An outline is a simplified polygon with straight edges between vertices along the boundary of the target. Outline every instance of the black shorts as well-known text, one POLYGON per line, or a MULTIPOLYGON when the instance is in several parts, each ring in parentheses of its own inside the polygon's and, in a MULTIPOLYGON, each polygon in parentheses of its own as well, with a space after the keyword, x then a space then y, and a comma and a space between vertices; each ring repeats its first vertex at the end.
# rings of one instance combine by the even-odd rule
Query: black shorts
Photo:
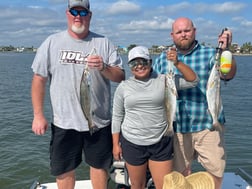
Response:
POLYGON ((149 160, 158 161, 165 161, 173 159, 173 136, 164 136, 158 143, 151 145, 137 145, 132 143, 127 140, 126 140, 121 134, 120 139, 122 150, 122 155, 126 162, 132 165, 136 166, 141 165, 145 163, 149 160))
POLYGON ((99 130, 91 136, 89 132, 79 132, 73 129, 67 130, 58 127, 52 124, 51 129, 52 129, 52 133, 50 145, 50 155, 51 175, 57 176, 75 169, 81 163, 82 159, 82 153, 84 150, 85 161, 89 166, 100 169, 109 169, 112 163, 113 158, 112 151, 112 141, 111 126, 108 126, 99 130))

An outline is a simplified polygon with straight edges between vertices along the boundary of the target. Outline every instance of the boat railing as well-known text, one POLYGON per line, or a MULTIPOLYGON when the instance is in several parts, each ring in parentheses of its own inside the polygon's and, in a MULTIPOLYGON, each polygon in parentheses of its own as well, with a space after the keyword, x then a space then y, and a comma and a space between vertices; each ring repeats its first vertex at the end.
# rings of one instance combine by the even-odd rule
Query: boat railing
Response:
POLYGON ((238 168, 235 174, 240 175, 252 188, 252 176, 243 169, 242 168, 238 168))

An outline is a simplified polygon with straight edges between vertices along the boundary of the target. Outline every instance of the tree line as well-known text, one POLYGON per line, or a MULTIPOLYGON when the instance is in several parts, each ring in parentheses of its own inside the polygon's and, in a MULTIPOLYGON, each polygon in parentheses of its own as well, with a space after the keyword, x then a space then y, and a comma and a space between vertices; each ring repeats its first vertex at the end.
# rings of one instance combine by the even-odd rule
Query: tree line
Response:
MULTIPOLYGON (((252 54, 252 46, 251 42, 247 42, 242 45, 240 47, 239 45, 235 43, 230 46, 229 48, 232 53, 248 54, 252 54)), ((168 46, 163 46, 164 49, 160 48, 160 46, 156 45, 152 45, 152 47, 150 49, 152 53, 159 53, 166 48, 170 47, 168 46)), ((128 51, 138 45, 134 44, 131 44, 127 47, 127 51, 128 51)), ((200 44, 203 44, 201 45, 209 46, 214 47, 209 44, 207 44, 204 42, 200 44)))

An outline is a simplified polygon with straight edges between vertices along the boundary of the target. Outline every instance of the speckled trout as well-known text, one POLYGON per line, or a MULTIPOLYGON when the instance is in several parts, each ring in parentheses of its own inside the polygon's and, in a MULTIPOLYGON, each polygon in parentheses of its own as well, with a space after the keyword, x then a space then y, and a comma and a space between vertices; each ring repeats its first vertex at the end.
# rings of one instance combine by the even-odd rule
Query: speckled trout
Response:
MULTIPOLYGON (((222 132, 223 131, 223 127, 218 120, 220 114, 223 108, 222 103, 220 92, 221 85, 220 74, 220 70, 219 72, 220 66, 220 57, 221 55, 223 42, 221 41, 220 41, 217 48, 216 49, 216 53, 214 59, 215 62, 210 73, 210 75, 208 79, 206 91, 206 95, 208 106, 208 110, 212 118, 213 123, 212 130, 218 130, 222 132)), ((220 35, 222 35, 225 30, 227 30, 227 28, 226 28, 224 29, 223 29, 220 35)))
POLYGON ((223 107, 222 106, 222 102, 220 94, 220 88, 221 82, 220 78, 219 67, 217 63, 216 62, 211 71, 207 84, 206 94, 208 106, 208 110, 212 118, 213 122, 213 129, 217 130, 222 131, 222 125, 219 123, 218 118, 223 107))
MULTIPOLYGON (((91 77, 90 72, 88 67, 88 63, 86 62, 82 77, 80 85, 80 102, 83 113, 88 123, 89 130, 91 135, 98 130, 98 127, 96 126, 95 125, 92 118, 94 113, 93 113, 92 109, 92 105, 91 84, 91 77)), ((95 53, 95 49, 93 49, 92 53, 89 54, 91 54, 95 53)))
POLYGON ((165 105, 167 121, 167 129, 165 135, 173 135, 174 131, 173 130, 173 122, 175 118, 176 110, 177 91, 175 83, 175 75, 173 69, 173 63, 170 61, 168 61, 168 72, 165 76, 165 105))

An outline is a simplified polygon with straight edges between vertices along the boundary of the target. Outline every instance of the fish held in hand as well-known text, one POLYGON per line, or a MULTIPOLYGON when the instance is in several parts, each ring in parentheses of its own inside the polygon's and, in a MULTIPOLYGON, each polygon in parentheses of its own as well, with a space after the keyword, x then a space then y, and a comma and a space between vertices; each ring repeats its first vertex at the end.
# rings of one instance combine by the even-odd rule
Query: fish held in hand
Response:
POLYGON ((80 102, 83 113, 88 123, 89 131, 91 135, 97 131, 100 129, 94 124, 94 123, 92 118, 94 113, 92 109, 92 105, 91 84, 91 75, 88 67, 88 63, 86 61, 86 64, 83 73, 80 85, 80 102))
POLYGON ((177 91, 175 83, 175 77, 174 73, 172 69, 172 63, 169 63, 170 66, 169 71, 165 76, 165 104, 167 123, 167 129, 165 135, 173 135, 174 132, 173 127, 173 122, 175 118, 176 110, 176 105, 177 96, 177 91))
POLYGON ((211 129, 222 131, 223 129, 221 124, 218 120, 220 113, 223 107, 222 106, 222 102, 220 92, 220 87, 221 83, 219 69, 217 64, 215 64, 212 69, 207 83, 206 95, 207 99, 208 106, 208 110, 212 118, 213 122, 213 128, 211 129))

